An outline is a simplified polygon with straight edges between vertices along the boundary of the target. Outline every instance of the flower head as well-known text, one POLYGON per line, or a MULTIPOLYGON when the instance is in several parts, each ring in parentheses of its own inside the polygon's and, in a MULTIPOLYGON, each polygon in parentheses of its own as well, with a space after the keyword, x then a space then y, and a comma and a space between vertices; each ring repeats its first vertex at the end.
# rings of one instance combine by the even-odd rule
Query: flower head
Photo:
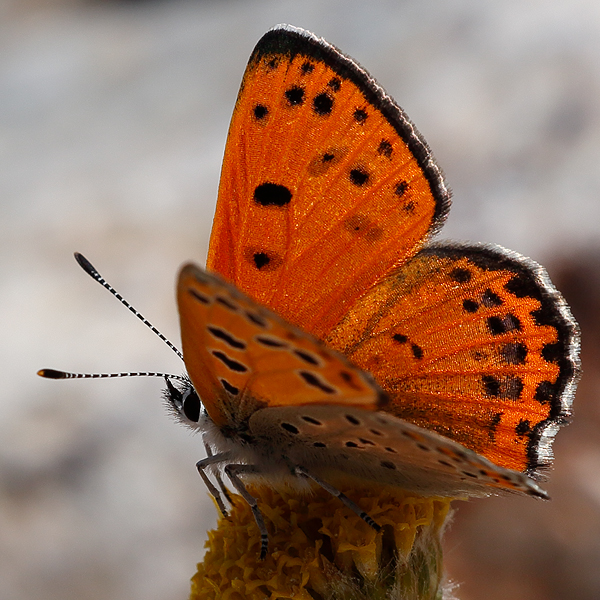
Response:
POLYGON ((269 552, 264 561, 259 560, 260 536, 249 506, 238 496, 234 496, 230 516, 219 520, 217 529, 209 532, 206 555, 193 578, 190 600, 316 600, 355 600, 371 598, 433 599, 441 596, 440 587, 442 568, 440 540, 444 524, 450 508, 450 498, 423 498, 387 488, 371 486, 367 489, 354 489, 347 494, 383 528, 378 533, 338 500, 321 489, 307 496, 283 492, 264 486, 249 486, 249 491, 257 498, 269 530, 269 552))

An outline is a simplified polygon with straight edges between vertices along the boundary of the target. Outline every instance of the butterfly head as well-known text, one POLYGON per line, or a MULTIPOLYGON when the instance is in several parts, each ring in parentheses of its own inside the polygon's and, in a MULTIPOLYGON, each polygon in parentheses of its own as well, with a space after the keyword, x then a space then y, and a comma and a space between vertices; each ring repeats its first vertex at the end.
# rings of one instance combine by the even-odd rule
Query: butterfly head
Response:
POLYGON ((200 398, 193 386, 190 380, 186 377, 175 384, 169 377, 165 377, 166 387, 163 393, 167 406, 175 415, 177 419, 190 428, 197 429, 201 419, 203 408, 200 398))

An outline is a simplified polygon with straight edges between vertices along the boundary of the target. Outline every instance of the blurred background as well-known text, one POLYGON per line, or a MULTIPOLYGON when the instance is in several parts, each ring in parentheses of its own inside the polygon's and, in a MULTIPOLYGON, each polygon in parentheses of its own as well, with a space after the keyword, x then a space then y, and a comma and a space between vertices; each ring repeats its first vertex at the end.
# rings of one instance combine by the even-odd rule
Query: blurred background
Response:
POLYGON ((177 344, 179 339, 173 280, 182 261, 205 259, 228 124, 245 64, 256 41, 270 27, 283 21, 315 31, 360 61, 401 104, 429 142, 454 192, 454 205, 441 237, 501 244, 542 262, 570 303, 583 331, 584 376, 575 403, 575 421, 557 437, 555 469, 547 486, 553 502, 514 498, 460 502, 446 539, 446 566, 462 600, 600 599, 600 325, 600 4, 595 0, 499 0, 495 2, 431 0, 256 0, 170 1, 0 0, 0 365, 4 390, 0 399, 0 598, 7 599, 175 600, 185 597, 208 530, 217 516, 195 469, 194 462, 203 456, 200 440, 169 420, 161 400, 161 380, 47 381, 34 376, 41 366, 81 371, 157 370, 178 373, 183 368, 176 356, 81 270, 71 257, 74 250, 84 253, 108 280, 177 344))

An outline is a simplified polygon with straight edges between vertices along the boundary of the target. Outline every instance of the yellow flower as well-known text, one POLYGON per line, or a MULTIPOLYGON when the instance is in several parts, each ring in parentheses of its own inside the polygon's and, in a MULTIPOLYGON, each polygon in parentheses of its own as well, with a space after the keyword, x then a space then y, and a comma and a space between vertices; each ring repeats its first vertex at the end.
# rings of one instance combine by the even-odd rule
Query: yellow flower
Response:
POLYGON ((367 489, 353 489, 347 494, 383 528, 379 534, 336 499, 321 489, 310 495, 285 494, 264 486, 249 486, 249 491, 257 498, 269 530, 269 551, 264 561, 259 560, 260 536, 249 506, 238 496, 233 496, 233 505, 229 516, 219 520, 217 529, 210 532, 206 545, 208 549, 193 578, 190 600, 308 600, 411 599, 419 600, 441 598, 442 557, 441 536, 450 507, 450 498, 421 498, 393 489, 371 486, 367 489))

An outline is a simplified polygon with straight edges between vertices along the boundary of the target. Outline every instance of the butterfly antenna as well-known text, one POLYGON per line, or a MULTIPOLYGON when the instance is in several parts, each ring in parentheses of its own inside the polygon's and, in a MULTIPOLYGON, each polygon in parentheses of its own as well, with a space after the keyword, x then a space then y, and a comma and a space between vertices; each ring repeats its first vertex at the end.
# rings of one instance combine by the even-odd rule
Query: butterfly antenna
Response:
MULTIPOLYGON (((82 254, 75 252, 74 255, 76 260, 83 270, 99 283, 115 297, 139 319, 157 335, 162 341, 176 353, 183 362, 183 353, 172 343, 138 311, 117 292, 100 274, 95 268, 82 254)), ((163 374, 147 374, 150 376, 160 376, 163 374)), ((105 376, 124 376, 121 374, 107 375, 105 376)))
POLYGON ((76 373, 63 371, 52 369, 41 369, 36 374, 42 377, 52 379, 84 379, 107 378, 134 377, 160 377, 168 380, 172 379, 176 379, 184 382, 187 381, 185 377, 178 375, 154 372, 131 372, 109 373, 76 373))

